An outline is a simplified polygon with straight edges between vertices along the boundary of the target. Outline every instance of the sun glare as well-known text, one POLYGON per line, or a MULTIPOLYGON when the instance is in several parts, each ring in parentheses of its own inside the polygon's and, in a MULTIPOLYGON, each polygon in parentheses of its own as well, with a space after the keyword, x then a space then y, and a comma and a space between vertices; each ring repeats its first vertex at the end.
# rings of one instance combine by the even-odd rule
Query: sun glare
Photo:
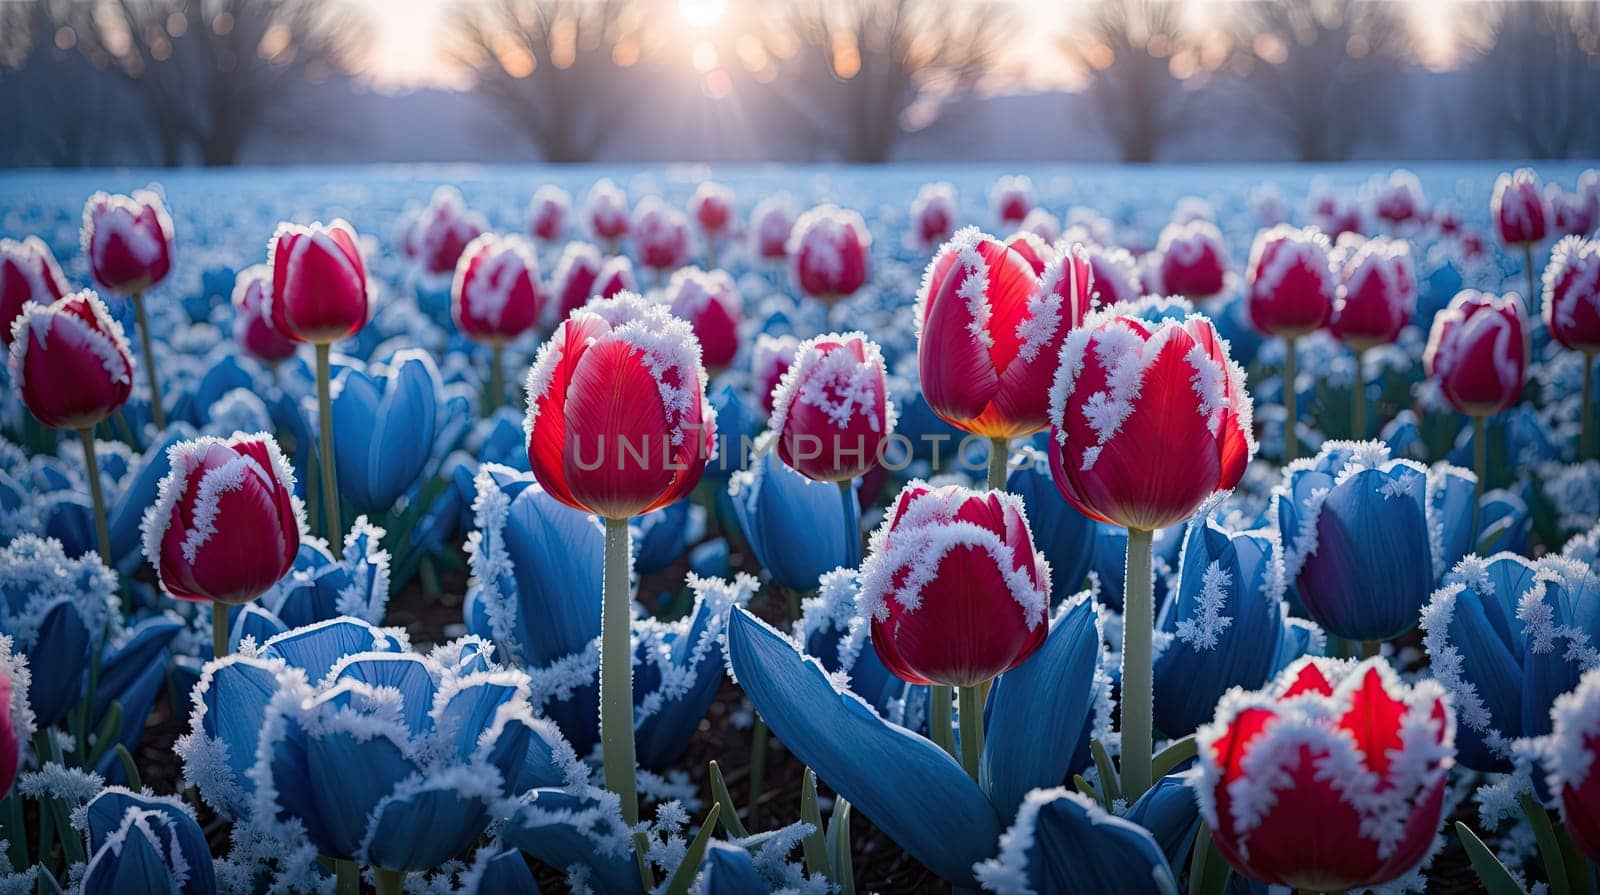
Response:
POLYGON ((722 18, 727 9, 727 0, 679 0, 678 6, 680 15, 687 24, 698 29, 710 28, 722 18))

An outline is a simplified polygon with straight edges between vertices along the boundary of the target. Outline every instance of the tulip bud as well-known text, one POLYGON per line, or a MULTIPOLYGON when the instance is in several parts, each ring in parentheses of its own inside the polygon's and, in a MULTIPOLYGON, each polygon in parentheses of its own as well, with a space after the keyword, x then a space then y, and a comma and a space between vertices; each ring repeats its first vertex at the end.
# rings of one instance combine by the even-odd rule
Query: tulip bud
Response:
POLYGON ((770 429, 777 434, 776 448, 785 462, 812 480, 840 482, 858 477, 877 464, 884 444, 895 428, 896 410, 887 393, 887 374, 879 347, 860 332, 820 335, 798 345, 795 358, 774 390, 770 429))
POLYGON ((593 185, 585 197, 585 215, 590 231, 595 238, 614 244, 627 235, 629 227, 627 199, 621 190, 608 178, 602 178, 593 185))
POLYGON ((1557 184, 1551 183, 1545 187, 1545 200, 1550 212, 1551 230, 1558 236, 1585 236, 1595 229, 1596 222, 1586 197, 1575 192, 1571 193, 1561 189, 1557 184))
POLYGON ((92 291, 84 290, 66 296, 48 305, 27 304, 12 325, 9 352, 10 374, 29 410, 44 424, 55 428, 84 429, 93 427, 121 407, 132 391, 133 360, 120 324, 111 318, 104 304, 92 291))
POLYGON ((1559 797, 1561 817, 1566 831, 1579 850, 1593 862, 1600 862, 1600 670, 1592 670, 1585 675, 1577 688, 1557 700, 1552 711, 1553 733, 1549 747, 1549 789, 1559 797))
POLYGON ((141 293, 163 280, 170 271, 173 234, 172 222, 159 194, 149 189, 134 191, 130 197, 97 192, 85 203, 81 235, 82 247, 94 280, 103 290, 123 294, 141 293))
POLYGON ((20 314, 24 303, 48 305, 64 296, 68 290, 67 283, 49 247, 35 235, 22 240, 0 239, 0 343, 10 345, 12 324, 20 314))
POLYGON ((272 269, 272 288, 267 300, 273 325, 281 333, 297 341, 329 345, 356 333, 367 322, 369 293, 366 267, 354 228, 341 219, 324 226, 318 222, 309 226, 281 223, 269 245, 268 264, 272 269))
POLYGON ((926 270, 916 309, 919 368, 922 388, 930 407, 942 418, 961 429, 993 438, 1028 435, 1048 425, 1048 386, 1064 337, 1087 313, 1092 279, 1087 255, 1077 246, 1049 264, 1041 281, 1022 254, 972 228, 965 228, 940 250, 926 270))
POLYGON ((635 294, 624 292, 611 299, 593 301, 567 318, 540 350, 527 378, 528 409, 524 425, 531 467, 544 489, 565 504, 612 519, 627 518, 664 506, 690 493, 715 450, 715 417, 705 397, 706 376, 700 360, 700 347, 689 324, 635 294))
POLYGON ((912 203, 910 209, 913 243, 921 249, 929 249, 949 238, 955 229, 956 201, 954 187, 947 182, 923 184, 912 203))
POLYGON ((1436 682, 1424 679, 1409 687, 1380 659, 1358 663, 1309 657, 1290 666, 1261 692, 1231 691, 1218 705, 1214 720, 1196 734, 1200 772, 1193 782, 1201 812, 1225 861, 1249 879, 1312 891, 1339 891, 1377 886, 1408 874, 1428 855, 1440 824, 1448 774, 1454 763, 1455 715, 1436 682))
POLYGON ((733 222, 733 193, 726 186, 710 181, 703 181, 696 189, 688 203, 689 211, 701 233, 712 239, 719 238, 728 232, 733 222))
POLYGON ((1042 553, 1036 552, 1021 498, 1002 491, 976 492, 953 485, 936 489, 914 481, 902 491, 887 519, 871 536, 868 558, 862 567, 860 605, 872 620, 871 639, 884 664, 897 676, 915 685, 970 686, 983 683, 1022 663, 1043 643, 1049 628, 1047 614, 1051 570, 1042 553))
POLYGON ((680 266, 688 259, 690 251, 688 229, 682 214, 655 196, 647 196, 639 202, 634 211, 630 226, 630 234, 640 265, 659 273, 680 266))
POLYGON ((1330 191, 1315 192, 1309 204, 1309 215, 1313 223, 1333 240, 1337 240, 1347 233, 1359 236, 1363 231, 1362 210, 1356 203, 1345 197, 1330 191))
POLYGON ((1252 434, 1253 405, 1242 373, 1208 319, 1200 315, 1154 324, 1122 313, 1118 305, 1091 315, 1065 338, 1050 394, 1051 465, 1056 484, 1070 503, 1087 516, 1116 525, 1151 531, 1187 519, 1207 496, 1237 484, 1257 446, 1252 434))
POLYGON ((552 275, 551 288, 556 313, 559 319, 563 319, 572 311, 581 307, 595 294, 593 288, 604 261, 597 247, 587 242, 573 241, 567 243, 552 275))
POLYGON ((866 281, 869 260, 870 232, 857 212, 842 210, 832 205, 823 205, 806 211, 794 224, 787 247, 794 279, 799 289, 807 295, 830 304, 855 293, 866 281))
POLYGON ((301 514, 293 495, 295 474, 270 434, 236 434, 228 440, 206 437, 173 445, 168 451, 169 470, 160 483, 157 500, 147 511, 142 525, 144 554, 156 571, 164 592, 175 598, 239 605, 252 601, 283 578, 292 567, 300 546, 301 514))
POLYGON ((1053 244, 1060 238, 1061 230, 1060 220, 1056 216, 1041 208, 1036 208, 1031 210, 1020 224, 1017 232, 1031 234, 1048 244, 1053 244))
POLYGON ((456 267, 451 293, 452 316, 459 330, 475 340, 492 343, 502 343, 514 339, 533 326, 540 313, 541 297, 538 286, 538 266, 534 246, 524 238, 486 233, 473 240, 464 250, 456 267))
POLYGON ((1330 259, 1331 245, 1325 236, 1314 228, 1297 229, 1281 225, 1258 233, 1245 274, 1249 285, 1246 295, 1247 309, 1254 327, 1264 334, 1295 337, 1307 334, 1321 327, 1331 315, 1336 286, 1330 259))
POLYGON ((1332 258, 1341 275, 1341 283, 1329 322, 1329 329, 1340 340, 1361 350, 1392 342, 1416 311, 1416 279, 1409 246, 1405 241, 1378 237, 1369 240, 1347 237, 1339 240, 1332 258))
POLYGON ((1569 236, 1558 242, 1543 276, 1543 317, 1552 337, 1566 348, 1590 354, 1600 352, 1600 242, 1569 236))
POLYGON ((772 412, 774 395, 777 385, 794 360, 800 341, 792 335, 772 336, 763 333, 758 335, 751 356, 752 387, 758 394, 765 412, 770 416, 772 412))
POLYGON ((416 256, 427 274, 440 276, 452 273, 467 245, 489 228, 483 217, 467 209, 460 194, 455 188, 446 186, 437 189, 413 227, 416 256))
POLYGON ((1137 262, 1126 249, 1113 247, 1109 248, 1094 244, 1085 244, 1085 250, 1090 263, 1091 272, 1090 285, 1091 309, 1103 307, 1120 302, 1133 302, 1143 295, 1137 262))
POLYGON ((552 243, 560 239, 565 232, 571 203, 571 195, 565 190, 556 186, 547 184, 538 189, 531 200, 529 208, 529 233, 533 238, 545 243, 552 243))
POLYGON ((632 292, 637 291, 636 279, 632 262, 628 257, 619 255, 605 259, 597 273, 590 297, 611 298, 623 292, 632 292))
POLYGON ((764 199, 756 206, 751 218, 751 236, 755 257, 769 261, 787 258, 789 237, 793 228, 794 216, 786 196, 776 196, 764 199))
POLYGON ((727 491, 740 529, 763 570, 779 585, 799 592, 816 591, 824 574, 854 563, 859 557, 859 531, 845 525, 840 509, 840 493, 832 483, 813 481, 785 464, 778 452, 764 450, 766 443, 757 443, 757 457, 749 470, 733 473, 727 491))
POLYGON ((1199 301, 1222 292, 1226 284, 1227 250, 1220 232, 1215 225, 1206 220, 1198 219, 1183 223, 1173 223, 1164 228, 1158 240, 1161 279, 1165 293, 1180 295, 1199 301))
POLYGON ((1491 200, 1491 211, 1497 235, 1503 244, 1515 246, 1534 244, 1543 241, 1547 234, 1548 224, 1548 211, 1545 205, 1538 176, 1532 169, 1523 168, 1511 173, 1501 173, 1496 179, 1491 200))
POLYGON ((0 635, 0 799, 8 796, 20 765, 20 760, 34 734, 36 722, 28 701, 28 693, 31 681, 27 657, 19 652, 13 652, 13 641, 11 635, 0 635))
POLYGON ((709 370, 718 371, 730 365, 738 351, 740 343, 738 328, 744 305, 731 277, 723 270, 703 271, 696 267, 686 267, 675 271, 664 292, 672 314, 690 323, 701 346, 703 361, 709 370))
POLYGON ((237 274, 231 300, 235 313, 234 340, 250 355, 268 363, 275 363, 293 355, 297 348, 297 343, 274 328, 269 311, 272 268, 264 264, 249 266, 237 274))
POLYGON ((1032 206, 1030 195, 1032 188, 1031 180, 1025 176, 1001 176, 995 183, 989 192, 994 215, 997 222, 1003 229, 1012 229, 1018 226, 1026 217, 1032 206))
POLYGON ((1402 169, 1391 172, 1386 181, 1378 188, 1373 205, 1374 214, 1394 229, 1404 225, 1422 222, 1427 214, 1420 181, 1412 172, 1402 169))
POLYGON ((1498 296, 1467 289, 1457 295, 1446 309, 1435 316, 1423 359, 1428 375, 1436 379, 1445 398, 1461 413, 1471 416, 1490 416, 1509 407, 1519 397, 1525 380, 1529 337, 1527 316, 1520 298, 1514 293, 1498 296))

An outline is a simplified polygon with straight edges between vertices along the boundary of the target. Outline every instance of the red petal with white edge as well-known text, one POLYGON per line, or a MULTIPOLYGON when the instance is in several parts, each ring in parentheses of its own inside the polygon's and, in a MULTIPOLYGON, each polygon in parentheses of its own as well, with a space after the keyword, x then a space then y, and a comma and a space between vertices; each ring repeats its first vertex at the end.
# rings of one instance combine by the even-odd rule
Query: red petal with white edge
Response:
POLYGON ((1327 696, 1333 695, 1333 687, 1324 674, 1319 664, 1313 659, 1302 662, 1292 682, 1283 692, 1281 698, 1285 699, 1309 693, 1327 696))
POLYGON ((593 511, 578 501, 568 485, 564 464, 566 441, 565 407, 572 371, 593 339, 601 338, 609 329, 603 321, 591 315, 576 315, 563 322, 551 338, 555 344, 547 350, 562 352, 551 368, 548 381, 539 395, 529 398, 536 403, 537 410, 528 443, 530 466, 541 486, 556 499, 571 507, 588 512, 593 511))
POLYGON ((1386 778, 1391 759, 1389 751, 1401 749, 1400 726, 1406 711, 1405 704, 1389 695, 1377 667, 1369 667, 1363 674, 1362 679, 1350 698, 1350 707, 1338 721, 1338 726, 1352 735, 1361 750, 1366 766, 1380 777, 1380 791, 1388 786, 1386 778))
POLYGON ((1272 709, 1261 707, 1250 707, 1239 712, 1224 734, 1213 745, 1213 754, 1219 770, 1219 783, 1214 792, 1219 834, 1218 845, 1225 839, 1234 839, 1232 806, 1233 800, 1228 785, 1243 776, 1242 763, 1251 743, 1264 732, 1268 724, 1277 719, 1277 713, 1272 709))
POLYGON ((989 350, 972 330, 975 321, 965 297, 960 294, 963 283, 975 275, 962 262, 963 251, 950 247, 936 262, 931 279, 918 351, 921 387, 930 407, 940 416, 953 424, 979 416, 993 398, 999 386, 998 375, 989 350))
POLYGON ((655 502, 672 484, 675 473, 670 467, 674 450, 657 381, 646 366, 643 353, 624 341, 606 338, 590 346, 573 367, 565 406, 566 436, 563 469, 570 492, 581 505, 606 518, 621 519, 637 515, 655 502))

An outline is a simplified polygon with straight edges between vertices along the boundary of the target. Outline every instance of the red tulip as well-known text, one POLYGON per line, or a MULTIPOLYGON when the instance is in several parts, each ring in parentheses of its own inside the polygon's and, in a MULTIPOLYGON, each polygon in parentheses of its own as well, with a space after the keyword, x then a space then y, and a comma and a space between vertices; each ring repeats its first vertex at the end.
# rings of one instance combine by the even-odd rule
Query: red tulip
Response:
POLYGON ((66 294, 68 287, 64 277, 49 247, 35 235, 22 240, 0 239, 0 343, 10 345, 12 323, 19 317, 24 303, 50 304, 66 294))
POLYGON ((676 316, 689 322, 700 345, 705 366, 712 371, 724 369, 732 363, 740 344, 738 328, 742 313, 743 303, 731 277, 723 270, 703 271, 696 267, 685 267, 675 272, 666 287, 665 295, 671 311, 676 316))
POLYGON ((610 179, 602 178, 591 187, 585 199, 585 213, 590 230, 595 238, 614 244, 628 234, 629 226, 627 198, 610 179))
POLYGON ((149 189, 134 191, 130 197, 97 192, 85 203, 81 235, 82 246, 94 280, 104 290, 126 295, 144 292, 164 279, 170 271, 173 234, 172 222, 159 194, 149 189))
POLYGON ((752 216, 751 237, 754 244, 754 252, 758 258, 769 261, 787 258, 788 244, 793 226, 793 215, 786 197, 768 197, 757 204, 752 216))
POLYGON ((281 223, 269 246, 268 263, 272 268, 272 288, 268 299, 273 326, 281 333, 297 341, 329 345, 356 333, 366 323, 369 299, 367 273, 355 230, 345 221, 336 220, 327 225, 316 223, 309 226, 281 223))
POLYGON ((913 240, 914 244, 924 250, 932 248, 950 237, 954 231, 956 214, 954 187, 946 182, 924 184, 911 204, 910 213, 913 240))
POLYGON ((489 229, 483 217, 467 210, 458 191, 450 187, 439 187, 415 224, 413 231, 416 242, 416 254, 426 272, 435 276, 453 273, 462 254, 470 242, 489 229))
POLYGON ((499 236, 491 233, 479 236, 466 247, 457 265, 452 286, 452 316, 458 328, 469 337, 482 342, 503 343, 514 339, 532 327, 539 317, 542 299, 538 286, 538 268, 534 246, 526 239, 516 236, 499 236))
POLYGON ((1310 202, 1310 216, 1313 223, 1333 240, 1337 240, 1346 233, 1361 234, 1363 230, 1362 211, 1359 205, 1342 196, 1330 191, 1316 193, 1310 202))
POLYGON ((887 394, 886 370, 879 347, 859 332, 820 335, 799 344, 794 358, 774 391, 769 427, 777 434, 776 447, 785 463, 813 480, 840 482, 856 478, 877 464, 884 443, 892 433, 897 413, 887 394))
POLYGON ((1441 236, 1455 236, 1462 231, 1463 225, 1458 211, 1452 206, 1440 203, 1434 207, 1431 222, 1436 232, 1441 236))
POLYGON ((594 286, 603 264, 600 252, 594 245, 584 242, 574 241, 567 243, 553 273, 551 284, 557 315, 563 319, 572 311, 582 307, 595 293, 594 286))
POLYGON ((1041 281, 1023 255, 972 227, 959 231, 929 263, 916 308, 919 368, 923 393, 936 414, 960 429, 992 438, 1007 438, 1034 433, 1048 426, 1049 386, 1063 339, 1087 314, 1092 279, 1087 255, 1078 246, 1051 262, 1041 281))
POLYGON ((1030 196, 1032 185, 1030 179, 1025 176, 1003 176, 997 180, 991 190, 991 200, 996 220, 1004 228, 1014 228, 1022 222, 1032 208, 1032 202, 1030 196))
POLYGON ((1157 244, 1161 259, 1160 272, 1164 292, 1199 300, 1221 293, 1226 285, 1227 252, 1220 233, 1214 224, 1201 218, 1183 223, 1169 224, 1161 233, 1157 244))
POLYGON ((803 293, 830 304, 855 293, 865 283, 868 267, 868 252, 871 236, 859 214, 829 204, 807 210, 794 224, 786 250, 792 262, 794 281, 803 293))
POLYGON ((592 297, 611 298, 623 292, 631 292, 637 289, 632 262, 626 256, 614 256, 605 260, 597 273, 592 290, 592 297))
POLYGON ((1336 286, 1330 259, 1331 246, 1326 236, 1312 227, 1300 229, 1279 225, 1259 233, 1253 247, 1246 275, 1248 286, 1246 305, 1252 324, 1258 331, 1270 335, 1297 337, 1321 328, 1331 316, 1336 286))
POLYGON ((291 570, 299 549, 302 520, 293 496, 295 474, 271 435, 238 433, 226 440, 209 436, 177 443, 168 450, 170 469, 160 484, 156 503, 147 510, 142 527, 144 552, 168 595, 181 599, 241 605, 263 594, 291 570))
POLYGON ((30 412, 48 427, 82 430, 94 426, 122 406, 132 389, 133 360, 119 323, 111 318, 103 302, 91 291, 85 290, 67 295, 48 305, 27 304, 13 323, 9 351, 10 374, 30 412))
POLYGON ((1427 216, 1420 181, 1411 171, 1397 170, 1391 173, 1385 183, 1381 185, 1374 201, 1374 214, 1394 229, 1406 224, 1419 223, 1427 216))
POLYGON ((751 355, 751 374, 754 388, 758 393, 764 409, 769 416, 772 412, 775 390, 782 377, 794 361, 800 340, 791 335, 773 336, 763 333, 757 336, 751 355))
POLYGON ((1526 312, 1520 297, 1514 293, 1498 296, 1465 289, 1453 299, 1447 308, 1435 316, 1423 360, 1428 374, 1436 379, 1444 396, 1459 412, 1471 416, 1490 416, 1505 409, 1517 400, 1525 381, 1529 332, 1526 312))
POLYGON ((888 670, 913 685, 974 686, 1022 664, 1046 641, 1050 568, 1042 553, 1036 552, 1021 498, 1003 491, 974 491, 953 485, 935 489, 917 480, 902 490, 889 516, 871 537, 868 556, 861 570, 861 604, 870 616, 872 644, 888 670))
POLYGON ((1408 874, 1427 856, 1439 827, 1448 774, 1455 761, 1455 718, 1440 686, 1429 678, 1407 687, 1381 658, 1357 664, 1348 660, 1303 658, 1284 671, 1264 690, 1252 693, 1233 689, 1219 704, 1214 721, 1196 733, 1200 771, 1193 783, 1201 810, 1222 856, 1237 872, 1256 881, 1327 893, 1378 885, 1408 874))
POLYGON ((1330 331, 1342 341, 1360 350, 1392 342, 1409 321, 1416 308, 1416 281, 1409 248, 1405 241, 1378 237, 1367 240, 1347 236, 1338 240, 1333 257, 1335 265, 1340 271, 1341 283, 1329 323, 1330 331))
POLYGON ((1036 275, 1043 276, 1047 266, 1057 258, 1057 251, 1050 243, 1030 231, 1020 230, 1005 239, 1004 243, 1007 248, 1023 257, 1036 275))
POLYGON ((729 231, 733 222, 733 194, 726 186, 706 180, 699 185, 689 201, 689 210, 702 234, 713 239, 721 237, 729 231))
POLYGON ((236 342, 250 355, 268 363, 273 363, 293 355, 297 349, 297 343, 280 332, 273 325, 268 308, 268 293, 271 287, 272 268, 264 264, 249 266, 237 274, 231 302, 235 310, 234 335, 236 342))
POLYGON ((1566 192, 1553 182, 1547 186, 1545 192, 1546 204, 1550 211, 1551 228, 1556 235, 1561 236, 1570 235, 1585 236, 1595 229, 1597 223, 1587 199, 1579 194, 1566 192))
POLYGON ((1049 245, 1060 239, 1061 225, 1059 220, 1056 216, 1041 208, 1033 208, 1018 226, 1018 233, 1030 233, 1049 245))
POLYGON ((1527 245, 1543 241, 1547 234, 1548 214, 1543 200, 1539 178, 1532 169, 1523 168, 1509 174, 1501 173, 1496 180, 1491 201, 1491 212, 1499 239, 1506 245, 1527 245))
POLYGON ((1600 352, 1600 242, 1569 236, 1558 242, 1553 251, 1551 260, 1544 273, 1542 313, 1546 324, 1553 338, 1568 349, 1589 353, 1600 352))
POLYGON ((664 203, 659 197, 647 196, 636 206, 630 226, 630 233, 640 264, 658 272, 673 269, 683 264, 689 256, 690 248, 687 226, 681 213, 664 203))
POLYGON ((1126 249, 1089 244, 1085 246, 1091 269, 1090 290, 1091 308, 1136 300, 1143 294, 1137 262, 1126 249))
POLYGON ((1057 488, 1078 511, 1110 524, 1145 530, 1163 528, 1188 518, 1207 496, 1237 484, 1256 447, 1252 434, 1252 401, 1244 386, 1244 375, 1208 318, 1198 315, 1156 324, 1133 316, 1119 316, 1116 306, 1092 314, 1066 337, 1050 394, 1051 468, 1057 488))
POLYGON ((1553 727, 1548 754, 1548 787, 1559 798, 1561 815, 1566 831, 1579 850, 1591 861, 1600 863, 1600 671, 1590 670, 1574 690, 1557 698, 1551 712, 1553 727))
POLYGON ((20 759, 35 731, 35 719, 28 702, 28 692, 31 681, 26 654, 13 651, 13 641, 9 635, 0 635, 0 799, 8 796, 20 765, 20 759))
POLYGON ((566 230, 566 222, 571 203, 571 196, 565 189, 551 185, 540 186, 531 200, 529 211, 529 232, 532 237, 546 243, 558 241, 566 230))
POLYGON ((715 449, 715 416, 705 397, 706 374, 701 364, 700 347, 689 324, 634 293, 624 292, 611 299, 595 300, 570 315, 541 348, 527 378, 528 409, 525 424, 531 468, 542 487, 564 504, 611 519, 622 519, 648 512, 680 499, 692 490, 715 449))

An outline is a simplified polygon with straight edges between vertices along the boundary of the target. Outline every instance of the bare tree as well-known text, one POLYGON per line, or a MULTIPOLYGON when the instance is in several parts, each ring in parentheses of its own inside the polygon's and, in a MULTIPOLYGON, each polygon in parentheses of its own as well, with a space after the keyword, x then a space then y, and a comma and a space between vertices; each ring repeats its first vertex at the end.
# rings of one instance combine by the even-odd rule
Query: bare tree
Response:
POLYGON ((1414 42, 1402 5, 1384 0, 1249 0, 1240 4, 1235 65, 1246 72, 1244 80, 1281 127, 1283 136, 1302 161, 1345 160, 1366 135, 1383 132, 1391 122, 1395 82, 1414 56, 1414 42))
POLYGON ((1174 61, 1181 54, 1194 54, 1197 41, 1183 21, 1183 5, 1176 0, 1094 0, 1080 26, 1072 29, 1062 41, 1063 52, 1085 70, 1089 79, 1086 91, 1124 161, 1142 163, 1153 162, 1162 144, 1181 128, 1184 119, 1183 82, 1173 71, 1174 61))
POLYGON ((1590 0, 1519 0, 1480 6, 1477 29, 1467 29, 1478 57, 1475 65, 1476 99, 1487 98, 1490 113, 1506 124, 1499 130, 1519 154, 1537 158, 1591 157, 1600 152, 1600 127, 1592 111, 1600 105, 1600 5, 1590 0))
POLYGON ((126 115, 127 91, 79 49, 72 0, 29 0, 0 4, 0 119, 20 123, 0 146, 0 157, 6 164, 69 167, 116 162, 143 161, 145 129, 137 118, 126 115))
POLYGON ((461 0, 451 11, 447 44, 449 53, 474 73, 477 91, 537 144, 547 162, 591 161, 607 145, 630 110, 634 109, 651 82, 647 72, 651 8, 639 0, 461 0))
POLYGON ((247 139, 261 128, 304 128, 304 120, 289 115, 304 85, 330 76, 355 64, 366 44, 368 32, 360 15, 345 0, 109 0, 92 5, 82 24, 88 49, 111 59, 112 68, 140 92, 161 142, 163 164, 181 164, 191 145, 204 165, 234 164, 247 139))
POLYGON ((910 125, 932 126, 948 106, 968 95, 984 76, 994 71, 1013 24, 1009 8, 997 0, 773 0, 770 41, 780 48, 780 74, 767 88, 771 98, 787 107, 790 121, 807 140, 824 142, 848 162, 886 162, 910 125))

